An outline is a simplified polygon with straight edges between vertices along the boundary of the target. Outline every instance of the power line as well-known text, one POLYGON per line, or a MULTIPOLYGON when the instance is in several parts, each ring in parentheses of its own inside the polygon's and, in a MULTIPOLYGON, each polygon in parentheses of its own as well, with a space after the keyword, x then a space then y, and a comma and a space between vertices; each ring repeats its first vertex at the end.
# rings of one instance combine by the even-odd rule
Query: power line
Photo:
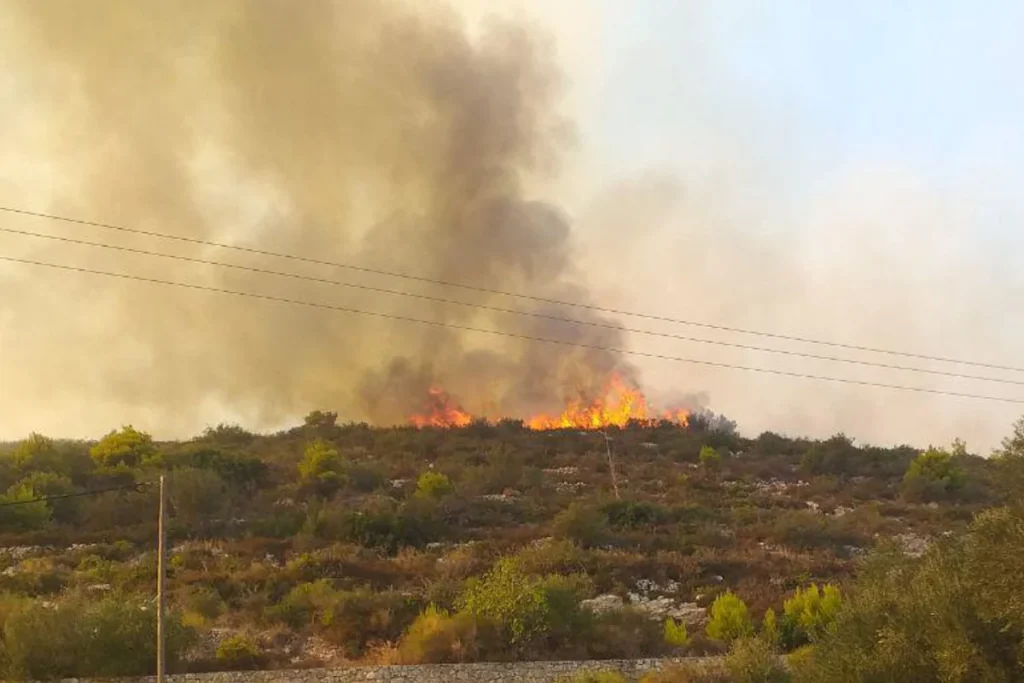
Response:
POLYGON ((139 492, 148 484, 142 483, 135 484, 64 494, 59 494, 23 500, 11 501, 0 503, 0 508, 44 502, 96 495, 104 493, 129 490, 139 492))
POLYGON ((0 232, 92 247, 226 268, 255 273, 289 278, 435 302, 553 321, 567 324, 582 325, 631 333, 731 348, 862 366, 927 374, 952 378, 1024 386, 1024 381, 976 375, 832 356, 708 339, 679 334, 624 327, 614 323, 578 319, 475 303, 392 289, 286 272, 148 250, 22 230, 0 226, 0 232))
POLYGON ((607 314, 625 316, 702 328, 856 351, 896 356, 1015 372, 1024 372, 1024 367, 1020 367, 931 355, 775 333, 612 308, 578 302, 543 297, 392 271, 237 245, 128 227, 114 224, 92 221, 4 206, 0 206, 0 211, 9 213, 46 219, 198 245, 231 250, 240 252, 344 269, 477 292, 568 307, 584 309, 607 314))
POLYGON ((534 336, 366 310, 262 294, 140 276, 5 256, 0 256, 0 261, 4 261, 67 271, 97 275, 126 280, 150 283, 275 302, 426 325, 531 341, 670 361, 798 378, 896 390, 1024 405, 1024 399, 965 393, 911 386, 891 384, 733 364, 610 347, 534 336))

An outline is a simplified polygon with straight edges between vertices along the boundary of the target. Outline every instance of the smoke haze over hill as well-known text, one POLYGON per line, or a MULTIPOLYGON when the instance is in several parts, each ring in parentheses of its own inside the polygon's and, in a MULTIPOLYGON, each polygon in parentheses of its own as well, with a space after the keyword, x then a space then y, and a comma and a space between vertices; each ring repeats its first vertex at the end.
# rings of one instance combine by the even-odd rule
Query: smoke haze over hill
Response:
MULTIPOLYGON (((566 2, 537 21, 491 17, 475 3, 323 2, 42 3, 18 0, 0 22, 0 122, 11 135, 0 154, 0 204, 368 266, 483 287, 868 345, 1010 363, 1024 338, 1011 312, 1024 291, 1009 248, 977 242, 978 206, 1004 206, 977 183, 937 181, 883 160, 846 165, 826 179, 810 179, 800 159, 799 125, 715 91, 721 85, 699 15, 678 38, 706 57, 678 65, 639 51, 631 73, 651 88, 674 91, 683 111, 664 147, 683 152, 644 169, 623 168, 593 113, 604 80, 587 60, 627 33, 597 11, 566 2), (574 20, 596 29, 589 41, 571 37, 574 20), (792 184, 814 185, 803 201, 793 201, 792 184)), ((1013 407, 759 376, 450 330, 5 264, 0 269, 0 438, 33 430, 90 437, 126 421, 171 436, 224 420, 273 428, 316 408, 337 409, 344 418, 400 423, 438 383, 475 415, 522 416, 598 392, 613 371, 645 387, 661 403, 710 404, 748 428, 850 434, 880 441, 966 439, 990 445, 1015 415, 1013 407)), ((579 327, 504 314, 0 235, 0 253, 611 347, 1021 398, 1015 387, 951 382, 630 336, 611 318, 372 276, 111 234, 102 230, 5 216, 4 225, 460 299, 611 323, 612 327, 579 327)), ((624 92, 617 102, 642 120, 658 107, 624 92)), ((634 325, 719 339, 727 337, 662 325, 634 325)))

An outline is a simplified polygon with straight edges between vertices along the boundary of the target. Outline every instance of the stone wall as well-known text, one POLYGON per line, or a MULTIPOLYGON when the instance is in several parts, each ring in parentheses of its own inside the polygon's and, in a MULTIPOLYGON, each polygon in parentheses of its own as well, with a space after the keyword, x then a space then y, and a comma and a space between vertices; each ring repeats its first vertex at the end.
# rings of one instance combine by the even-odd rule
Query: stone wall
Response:
MULTIPOLYGON (((684 660, 651 659, 568 662, 531 662, 398 666, 367 666, 325 669, 283 670, 174 675, 167 678, 168 683, 446 683, 550 683, 584 670, 619 671, 629 680, 636 681, 646 672, 662 668, 667 664, 680 663, 695 670, 710 670, 718 667, 718 659, 688 658, 684 660)), ((116 683, 153 683, 154 679, 150 678, 118 679, 116 683)), ((105 683, 97 680, 87 681, 83 679, 76 683, 105 683)))

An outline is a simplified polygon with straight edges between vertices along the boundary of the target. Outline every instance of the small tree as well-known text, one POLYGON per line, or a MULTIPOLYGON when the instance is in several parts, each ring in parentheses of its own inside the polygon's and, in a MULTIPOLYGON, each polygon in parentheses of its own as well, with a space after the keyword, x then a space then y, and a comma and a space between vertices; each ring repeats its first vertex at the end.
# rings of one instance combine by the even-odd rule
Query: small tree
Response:
POLYGON ((6 529, 24 531, 41 529, 49 523, 51 516, 51 511, 46 502, 34 500, 40 496, 28 481, 23 481, 11 486, 5 495, 0 497, 0 501, 3 505, 0 509, 0 522, 6 529))
POLYGON ((433 500, 438 500, 452 493, 454 489, 450 480, 446 475, 437 472, 429 471, 423 473, 419 478, 417 484, 416 495, 421 498, 433 500))
POLYGON ((1013 434, 1002 441, 1001 448, 994 453, 994 459, 997 475, 996 479, 998 488, 1008 497, 1011 504, 1018 506, 1024 505, 1024 417, 1015 421, 1013 434))
POLYGON ((324 494, 332 493, 340 486, 343 480, 343 462, 337 451, 327 442, 321 439, 316 439, 306 445, 303 457, 298 466, 301 482, 305 485, 311 485, 324 494))
POLYGON ((543 579, 525 574, 518 563, 512 558, 503 558, 481 579, 471 579, 457 602, 461 610, 477 618, 491 622, 498 627, 507 641, 516 647, 521 647, 548 631, 550 608, 546 599, 543 579))
POLYGON ((707 634, 712 638, 728 643, 732 642, 737 639, 750 636, 753 632, 753 627, 747 605, 740 598, 730 591, 716 597, 711 609, 711 617, 706 629, 707 634))
POLYGON ((764 614, 761 631, 761 638, 768 643, 774 648, 778 647, 780 643, 780 631, 775 611, 770 607, 764 614))
POLYGON ((455 663, 474 659, 478 656, 477 623, 473 617, 464 613, 453 615, 431 604, 416 618, 407 630, 398 647, 398 664, 424 664, 455 663))
POLYGON ((184 525, 201 528, 220 514, 229 503, 225 481, 215 471, 196 468, 177 468, 169 475, 169 497, 176 519, 184 525))
POLYGON ((219 664, 229 670, 250 670, 260 668, 264 662, 264 658, 258 644, 251 638, 243 634, 236 634, 221 641, 216 650, 216 657, 219 664))
POLYGON ((18 467, 23 470, 51 470, 55 472, 61 472, 58 452, 54 440, 37 433, 32 433, 23 441, 18 444, 13 453, 13 458, 18 467))
POLYGON ((917 456, 910 464, 904 477, 904 494, 911 498, 921 498, 930 499, 939 498, 962 487, 964 480, 964 473, 954 460, 951 453, 943 449, 930 448, 917 456))
POLYGON ((558 537, 576 542, 584 546, 591 546, 598 545, 606 538, 608 530, 607 518, 603 513, 594 507, 576 502, 574 502, 556 515, 553 521, 553 532, 558 537))
POLYGON ((699 456, 700 465, 708 469, 716 469, 721 463, 721 454, 714 448, 709 445, 702 446, 699 456))
POLYGON ((315 410, 308 413, 304 419, 304 425, 306 428, 322 430, 332 428, 336 426, 337 418, 337 413, 327 411, 315 410))
POLYGON ((90 455, 98 465, 109 468, 122 467, 133 468, 156 461, 158 454, 157 450, 150 435, 135 429, 130 424, 117 431, 111 431, 90 449, 90 455))
POLYGON ((729 674, 729 681, 733 683, 787 683, 790 679, 789 674, 782 662, 773 650, 770 644, 758 638, 743 638, 734 642, 725 661, 725 667, 729 674))
MULTIPOLYGON (((31 491, 33 497, 40 497, 61 496, 73 493, 76 489, 68 477, 49 471, 33 471, 14 486, 26 492, 31 491)), ((35 504, 48 509, 47 518, 52 513, 53 520, 59 523, 70 523, 77 520, 82 501, 75 497, 67 497, 44 503, 35 504)))
MULTIPOLYGON (((142 599, 127 595, 110 595, 97 600, 89 600, 73 595, 49 605, 36 601, 29 601, 7 617, 4 627, 4 675, 7 680, 44 680, 85 677, 106 678, 153 674, 156 656, 156 615, 151 605, 144 605, 142 599)), ((194 632, 182 625, 179 615, 172 613, 166 617, 166 657, 169 670, 176 669, 184 654, 194 642, 194 632)))
POLYGON ((670 617, 665 620, 664 625, 664 639, 666 643, 674 647, 685 647, 689 642, 689 637, 685 622, 676 622, 676 620, 670 617))
POLYGON ((780 631, 783 645, 790 649, 804 645, 823 636, 838 614, 842 602, 840 590, 835 586, 830 584, 821 587, 813 584, 804 589, 797 589, 792 597, 784 602, 783 616, 780 631))

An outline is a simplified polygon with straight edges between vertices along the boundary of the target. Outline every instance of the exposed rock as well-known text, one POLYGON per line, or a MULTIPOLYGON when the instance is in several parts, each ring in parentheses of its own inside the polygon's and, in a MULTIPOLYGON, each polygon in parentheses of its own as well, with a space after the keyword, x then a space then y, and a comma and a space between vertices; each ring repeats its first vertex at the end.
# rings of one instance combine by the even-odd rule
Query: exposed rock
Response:
POLYGON ((706 611, 695 603, 677 603, 670 597, 645 598, 636 594, 630 594, 631 605, 648 614, 653 620, 660 621, 670 618, 689 624, 700 624, 706 619, 706 611))
POLYGON ((603 614, 623 609, 625 603, 621 597, 613 594, 605 594, 586 600, 581 601, 580 607, 595 614, 603 614))
POLYGON ((337 663, 345 660, 344 653, 337 647, 332 645, 320 637, 315 636, 311 636, 302 643, 299 656, 317 660, 326 664, 337 663))
POLYGON ((902 548, 904 553, 911 557, 920 557, 927 551, 930 546, 930 542, 927 538, 911 533, 905 533, 894 536, 894 538, 902 548))
POLYGON ((662 595, 668 593, 675 593, 679 587, 678 581, 670 580, 664 584, 660 584, 650 579, 643 578, 636 581, 634 585, 636 591, 645 596, 652 594, 657 594, 662 595))

